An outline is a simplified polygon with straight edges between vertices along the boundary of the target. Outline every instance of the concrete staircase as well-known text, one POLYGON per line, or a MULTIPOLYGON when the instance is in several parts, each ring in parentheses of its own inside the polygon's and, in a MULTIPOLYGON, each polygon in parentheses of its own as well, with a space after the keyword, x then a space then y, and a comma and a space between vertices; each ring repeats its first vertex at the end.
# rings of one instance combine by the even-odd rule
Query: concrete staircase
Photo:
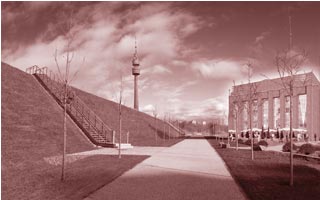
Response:
POLYGON ((92 143, 98 146, 107 147, 116 147, 115 140, 115 131, 113 130, 100 119, 76 94, 71 87, 65 85, 59 77, 47 69, 46 67, 40 68, 37 66, 34 66, 27 68, 26 72, 32 74, 39 82, 57 102, 64 110, 64 97, 65 91, 67 92, 66 105, 66 109, 67 113, 70 117, 78 126, 84 133, 92 143))

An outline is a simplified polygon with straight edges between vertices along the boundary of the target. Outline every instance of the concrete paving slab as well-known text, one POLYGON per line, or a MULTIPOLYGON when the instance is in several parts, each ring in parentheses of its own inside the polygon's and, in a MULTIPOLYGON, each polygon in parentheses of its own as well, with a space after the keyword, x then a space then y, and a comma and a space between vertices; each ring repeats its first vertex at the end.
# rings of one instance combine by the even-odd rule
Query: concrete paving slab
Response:
POLYGON ((191 140, 185 140, 169 148, 160 151, 136 166, 136 167, 128 171, 114 181, 87 197, 86 200, 100 199, 112 199, 127 200, 153 199, 158 200, 162 199, 175 200, 181 199, 185 200, 192 199, 217 199, 221 200, 228 199, 244 200, 246 198, 239 187, 235 182, 226 167, 224 162, 206 140, 191 140))

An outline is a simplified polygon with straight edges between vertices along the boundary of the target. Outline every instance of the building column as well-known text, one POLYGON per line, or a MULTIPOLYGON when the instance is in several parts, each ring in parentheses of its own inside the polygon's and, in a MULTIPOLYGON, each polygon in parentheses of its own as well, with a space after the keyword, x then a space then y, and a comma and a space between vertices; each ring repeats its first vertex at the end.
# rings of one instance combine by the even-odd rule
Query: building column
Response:
POLYGON ((259 98, 258 99, 258 128, 262 128, 263 124, 263 100, 265 99, 259 98))
MULTIPOLYGON (((307 115, 306 119, 307 123, 307 129, 309 137, 309 140, 314 140, 314 136, 315 132, 314 127, 314 116, 313 105, 316 105, 312 102, 314 101, 313 97, 314 89, 313 91, 312 86, 307 86, 307 115)), ((318 103, 319 105, 319 102, 318 103)))
POLYGON ((231 102, 233 102, 233 99, 230 95, 229 97, 229 109, 228 124, 228 128, 229 130, 233 129, 234 131, 235 127, 234 122, 234 118, 233 114, 234 106, 231 102))
POLYGON ((269 94, 268 92, 268 122, 269 128, 274 128, 274 102, 273 97, 270 92, 269 94))
POLYGON ((285 128, 285 98, 284 91, 280 91, 280 128, 285 128))
POLYGON ((292 108, 293 114, 293 128, 299 128, 299 107, 298 109, 299 101, 299 97, 298 95, 294 95, 293 98, 293 110, 292 108))

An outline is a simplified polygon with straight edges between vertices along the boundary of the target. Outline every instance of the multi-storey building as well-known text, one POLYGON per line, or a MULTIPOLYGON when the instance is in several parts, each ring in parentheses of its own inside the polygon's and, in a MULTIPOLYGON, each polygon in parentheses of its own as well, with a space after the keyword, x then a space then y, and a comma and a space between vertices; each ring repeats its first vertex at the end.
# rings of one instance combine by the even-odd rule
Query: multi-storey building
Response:
POLYGON ((273 79, 267 79, 262 81, 234 86, 229 98, 229 113, 228 122, 229 130, 234 130, 238 133, 244 130, 249 130, 250 120, 251 118, 251 127, 256 130, 281 131, 288 131, 290 126, 290 102, 292 99, 292 106, 293 120, 292 118, 293 131, 297 133, 301 132, 311 140, 320 140, 320 82, 312 72, 309 73, 296 75, 292 77, 288 77, 273 79), (293 96, 291 100, 289 85, 292 85, 293 96), (293 84, 288 84, 290 80, 293 84))

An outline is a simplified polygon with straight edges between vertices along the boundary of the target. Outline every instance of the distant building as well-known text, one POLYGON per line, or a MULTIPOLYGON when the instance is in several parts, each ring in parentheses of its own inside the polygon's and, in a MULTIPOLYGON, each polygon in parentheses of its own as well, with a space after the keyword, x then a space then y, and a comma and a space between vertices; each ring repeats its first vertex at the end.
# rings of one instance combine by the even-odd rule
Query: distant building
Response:
MULTIPOLYGON (((229 131, 237 129, 237 133, 247 130, 249 127, 249 118, 247 110, 248 106, 242 106, 244 105, 248 105, 249 90, 252 85, 255 85, 257 91, 255 96, 252 101, 252 128, 258 130, 279 131, 288 132, 290 123, 290 98, 284 89, 280 78, 276 78, 278 79, 266 80, 249 84, 245 84, 234 86, 229 98, 229 110, 228 125, 229 131), (235 117, 236 107, 240 108, 237 117, 235 117)), ((296 133, 303 133, 304 135, 309 137, 309 140, 320 140, 320 82, 312 72, 311 73, 296 75, 294 77, 293 91, 294 95, 292 100, 293 106, 293 131, 296 133)), ((282 80, 289 80, 287 76, 282 80)))

